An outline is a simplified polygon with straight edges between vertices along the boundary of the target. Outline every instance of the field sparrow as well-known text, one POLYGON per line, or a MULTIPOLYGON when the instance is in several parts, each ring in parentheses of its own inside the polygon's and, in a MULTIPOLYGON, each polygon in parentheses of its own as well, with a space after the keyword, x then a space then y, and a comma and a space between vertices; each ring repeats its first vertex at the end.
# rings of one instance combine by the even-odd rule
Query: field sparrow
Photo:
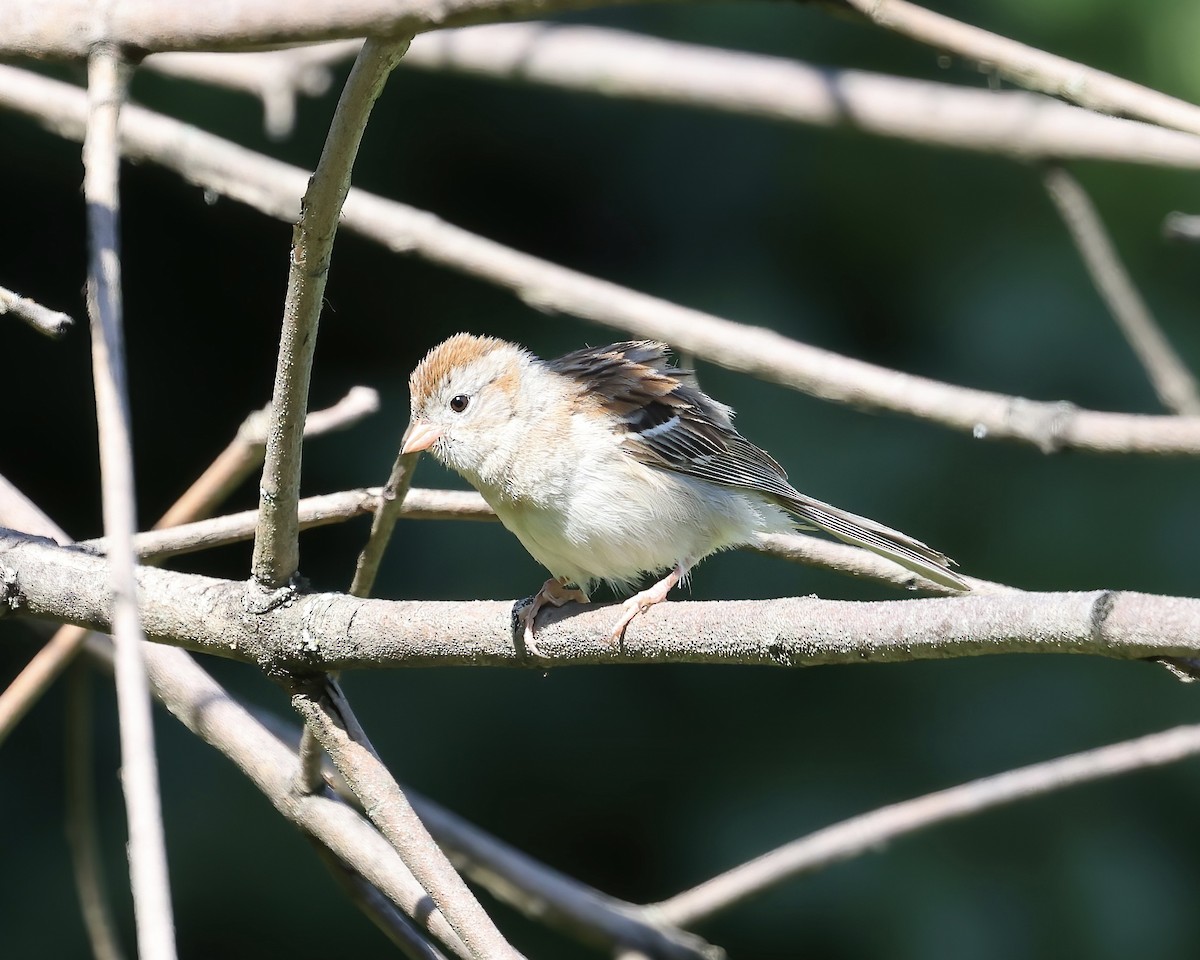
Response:
POLYGON ((692 373, 669 365, 667 345, 649 340, 577 350, 553 361, 543 361, 516 345, 494 338, 457 334, 431 350, 410 375, 411 419, 401 450, 406 453, 425 450, 469 480, 531 555, 553 575, 520 614, 527 651, 534 653, 534 619, 543 605, 588 600, 588 592, 601 580, 619 589, 631 587, 647 574, 667 574, 652 586, 626 600, 610 639, 617 642, 632 618, 662 600, 698 561, 715 552, 754 541, 756 533, 816 528, 884 556, 939 584, 966 591, 947 557, 898 531, 810 498, 791 487, 780 464, 734 429, 731 409, 701 392, 692 373))

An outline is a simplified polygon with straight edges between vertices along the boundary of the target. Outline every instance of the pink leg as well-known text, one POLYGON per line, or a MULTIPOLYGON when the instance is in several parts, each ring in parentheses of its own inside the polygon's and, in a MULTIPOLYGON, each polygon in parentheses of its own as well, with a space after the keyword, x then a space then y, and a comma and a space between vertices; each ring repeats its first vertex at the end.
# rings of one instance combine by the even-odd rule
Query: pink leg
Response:
POLYGON ((662 579, 650 587, 629 598, 622 605, 622 615, 608 639, 609 643, 613 645, 619 644, 629 623, 637 616, 666 598, 671 589, 675 587, 686 574, 689 568, 688 561, 681 561, 673 570, 662 579))
POLYGON ((529 606, 524 609, 520 615, 520 621, 523 627, 523 636, 527 654, 531 656, 540 656, 535 639, 535 619, 540 610, 548 604, 559 607, 571 601, 582 603, 589 603, 589 596, 578 588, 567 588, 565 578, 551 578, 545 582, 529 606))

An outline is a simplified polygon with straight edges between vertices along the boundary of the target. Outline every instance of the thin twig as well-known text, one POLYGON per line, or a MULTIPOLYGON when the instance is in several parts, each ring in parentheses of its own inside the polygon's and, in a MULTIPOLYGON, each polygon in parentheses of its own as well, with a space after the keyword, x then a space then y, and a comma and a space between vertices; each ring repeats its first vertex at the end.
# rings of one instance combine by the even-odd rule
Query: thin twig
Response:
POLYGON ((89 665, 76 663, 68 684, 66 727, 66 833, 73 863, 75 880, 85 927, 94 960, 123 960, 125 953, 119 942, 111 902, 108 896, 98 839, 93 782, 93 748, 89 665))
POLYGON ((45 307, 8 289, 0 287, 0 315, 11 314, 20 319, 39 332, 53 339, 61 338, 74 324, 74 320, 66 314, 45 307))
POLYGON ((1177 414, 1200 415, 1200 389, 1195 378, 1172 347, 1133 282, 1119 256, 1090 197, 1072 174, 1061 166, 1051 166, 1044 173, 1043 182, 1075 244, 1096 288, 1146 372, 1163 406, 1177 414))
POLYGON ((353 596, 364 598, 371 595, 383 555, 396 523, 402 514, 413 510, 405 510, 406 498, 409 493, 415 466, 420 454, 398 454, 373 516, 372 526, 366 542, 357 560, 354 576, 348 592, 353 596))
POLYGON ((409 39, 372 39, 365 42, 342 92, 318 165, 303 196, 301 217, 294 230, 292 254, 263 474, 260 486, 260 515, 251 570, 256 582, 267 588, 282 587, 297 573, 299 562, 297 507, 299 496, 303 430, 318 326, 337 227, 350 182, 350 176, 368 118, 390 72, 408 47, 409 39))
POLYGON ((83 151, 89 241, 88 304, 92 330, 93 364, 100 443, 102 499, 105 532, 113 554, 110 566, 111 617, 116 648, 116 683, 118 696, 123 785, 129 833, 128 849, 139 955, 144 960, 172 960, 176 956, 174 932, 148 684, 141 652, 143 636, 139 620, 132 538, 137 529, 128 396, 122 329, 118 232, 119 202, 118 177, 120 154, 116 127, 128 80, 126 68, 115 48, 101 43, 88 58, 88 94, 90 111, 83 151))
MULTIPOLYGON (((574 664, 678 662, 771 665, 792 668, 834 663, 894 662, 1009 653, 1077 653, 1128 659, 1200 656, 1200 599, 1113 591, 1078 593, 994 592, 915 600, 843 601, 796 597, 767 600, 665 602, 632 622, 619 649, 606 642, 613 612, 605 606, 571 604, 543 613, 539 623, 539 656, 533 661, 514 645, 511 601, 414 601, 363 599, 328 593, 299 594, 248 617, 245 583, 140 566, 143 620, 152 639, 259 665, 274 675, 440 665, 553 667, 574 664)), ((7 606, 37 618, 68 621, 107 632, 109 625, 106 559, 0 529, 0 563, 12 577, 7 606)))
MULTIPOLYGON (((980 438, 1017 440, 1048 452, 1077 448, 1096 452, 1194 456, 1200 453, 1200 417, 1152 416, 1083 410, 1067 402, 1044 402, 953 385, 882 368, 793 341, 766 329, 740 324, 693 310, 564 268, 456 227, 426 212, 352 188, 343 211, 343 226, 399 252, 410 253, 510 289, 539 309, 567 313, 638 336, 662 339, 705 360, 840 403, 918 417, 980 438)), ((295 220, 297 195, 303 192, 307 173, 165 117, 131 107, 123 113, 123 141, 130 157, 165 164, 192 182, 282 219, 295 220)), ((0 103, 25 112, 66 136, 77 136, 81 128, 78 91, 68 85, 0 64, 0 103)))
POLYGON ((728 908, 781 882, 875 850, 902 836, 1010 803, 1035 797, 1093 781, 1168 764, 1200 754, 1200 725, 1189 725, 1023 767, 880 808, 809 834, 651 907, 652 913, 671 923, 687 925, 728 908))
MULTIPOLYGON (((270 411, 269 406, 248 416, 229 445, 155 524, 155 529, 163 529, 204 518, 251 474, 262 466, 270 411)), ((303 435, 306 441, 327 432, 348 428, 379 409, 378 392, 368 387, 356 386, 331 407, 310 413, 305 420, 303 435)))
POLYGON ((316 735, 374 824, 400 854, 405 863, 467 946, 472 956, 485 960, 517 959, 521 956, 507 942, 433 840, 394 779, 368 746, 352 739, 336 720, 325 698, 299 689, 293 691, 293 705, 316 735))
POLYGON ((1026 88, 1044 91, 1090 108, 1108 113, 1131 116, 1168 127, 1200 135, 1200 106, 1167 95, 1130 81, 958 21, 903 0, 837 0, 882 27, 923 43, 975 62, 1026 88))
MULTIPOLYGON (((746 549, 799 564, 830 569, 903 589, 917 589, 941 595, 957 595, 960 591, 928 581, 871 551, 805 534, 760 534, 746 549)), ((146 562, 229 545, 251 539, 258 518, 256 509, 187 524, 169 530, 141 533, 134 536, 134 551, 146 562)), ((399 513, 404 519, 429 520, 497 521, 496 515, 477 492, 417 488, 410 490, 399 513)), ((381 501, 382 488, 363 488, 305 498, 299 502, 300 530, 349 520, 376 512, 381 501)), ((1015 590, 1006 585, 977 578, 963 577, 974 593, 1015 590)), ((106 553, 106 543, 102 538, 82 542, 80 546, 96 553, 106 553)), ((3 500, 0 496, 0 525, 13 526, 4 522, 3 500)))
MULTIPOLYGON (((264 446, 264 411, 260 411, 246 418, 232 442, 154 525, 157 531, 208 515, 248 475, 261 466, 264 446)), ((76 655, 89 632, 71 625, 59 629, 0 694, 0 745, 76 655)), ((305 425, 305 439, 349 426, 378 409, 378 393, 365 387, 356 387, 332 407, 310 414, 305 425)), ((67 543, 70 538, 56 526, 48 529, 38 526, 44 514, 0 475, 0 524, 67 543)), ((143 563, 151 563, 172 553, 141 552, 141 538, 161 536, 153 533, 134 536, 134 549, 143 563)), ((242 540, 252 537, 257 510, 245 514, 242 540)), ((107 542, 94 541, 107 551, 107 542)))

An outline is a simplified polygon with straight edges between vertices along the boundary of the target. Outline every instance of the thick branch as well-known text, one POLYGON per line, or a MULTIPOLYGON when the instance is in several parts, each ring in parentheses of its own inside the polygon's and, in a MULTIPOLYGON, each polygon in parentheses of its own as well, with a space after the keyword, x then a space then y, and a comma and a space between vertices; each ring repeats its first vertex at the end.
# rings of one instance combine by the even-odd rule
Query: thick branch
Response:
MULTIPOLYGON (((501 24, 435 32, 416 37, 400 67, 455 71, 497 79, 550 85, 580 93, 707 109, 825 127, 844 127, 871 134, 937 146, 999 154, 1017 159, 1094 159, 1196 169, 1200 164, 1200 137, 1150 124, 1115 118, 1024 91, 994 91, 861 71, 819 67, 799 61, 669 41, 618 30, 540 22, 501 24)), ((237 89, 263 98, 269 130, 290 122, 298 92, 322 92, 329 81, 329 63, 354 56, 358 46, 351 41, 265 52, 221 54, 169 53, 148 57, 144 66, 189 80, 237 89)))
POLYGON ((456 70, 495 78, 545 84, 590 94, 704 108, 826 127, 842 126, 872 134, 938 146, 994 153, 1019 159, 1100 159, 1195 168, 1200 162, 1200 138, 1149 124, 1117 119, 1026 92, 982 90, 854 70, 823 68, 793 60, 704 47, 593 27, 513 23, 426 34, 416 39, 403 64, 410 68, 456 70))
MULTIPOLYGON (((1200 655, 1200 600, 1098 590, 1090 593, 1004 593, 918 600, 854 602, 799 598, 773 600, 665 603, 633 622, 620 649, 607 644, 613 610, 572 605, 546 613, 539 629, 539 667, 586 663, 649 662, 737 663, 795 667, 837 663, 891 662, 1004 653, 1081 653, 1121 658, 1200 655)), ((213 654, 261 664, 267 671, 295 673, 363 668, 442 665, 530 666, 513 644, 512 603, 497 601, 453 602, 363 600, 340 594, 287 595, 274 605, 258 603, 246 584, 141 567, 142 615, 148 637, 213 654)), ((0 565, 10 583, 8 606, 21 613, 108 630, 107 565, 104 559, 9 531, 0 536, 0 565)))
POLYGON ((174 50, 235 50, 291 43, 302 43, 376 35, 409 35, 442 28, 516 19, 562 11, 613 6, 630 0, 439 0, 342 0, 335 4, 296 0, 256 0, 248 7, 241 4, 182 3, 177 0, 123 0, 110 6, 101 31, 91 0, 8 0, 0 6, 0 57, 80 58, 86 56, 91 44, 101 40, 147 52, 174 50))
MULTIPOLYGON (((564 312, 638 336, 661 338, 701 359, 838 402, 922 418, 981 438, 1018 440, 1048 452, 1074 448, 1109 453, 1200 454, 1200 417, 1150 416, 1082 410, 1069 403, 1039 401, 956 386, 879 367, 793 341, 770 330, 739 324, 609 283, 520 252, 454 226, 426 212, 352 188, 343 212, 343 226, 399 252, 410 253, 510 289, 538 309, 564 312)), ((131 107, 123 113, 123 141, 130 157, 165 164, 192 182, 252 205, 271 216, 291 221, 297 216, 296 198, 303 190, 307 173, 165 117, 131 107)), ((68 85, 0 65, 0 103, 28 113, 66 136, 78 136, 82 128, 78 91, 68 85)))

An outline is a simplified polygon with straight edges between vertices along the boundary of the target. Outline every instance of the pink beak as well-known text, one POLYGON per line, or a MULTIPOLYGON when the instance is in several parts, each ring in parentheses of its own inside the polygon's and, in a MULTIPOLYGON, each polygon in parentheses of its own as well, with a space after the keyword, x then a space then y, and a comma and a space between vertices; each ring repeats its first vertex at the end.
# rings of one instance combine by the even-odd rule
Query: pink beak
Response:
POLYGON ((424 420, 413 420, 406 431, 402 442, 401 453, 408 454, 426 450, 436 442, 442 435, 442 430, 424 420))

